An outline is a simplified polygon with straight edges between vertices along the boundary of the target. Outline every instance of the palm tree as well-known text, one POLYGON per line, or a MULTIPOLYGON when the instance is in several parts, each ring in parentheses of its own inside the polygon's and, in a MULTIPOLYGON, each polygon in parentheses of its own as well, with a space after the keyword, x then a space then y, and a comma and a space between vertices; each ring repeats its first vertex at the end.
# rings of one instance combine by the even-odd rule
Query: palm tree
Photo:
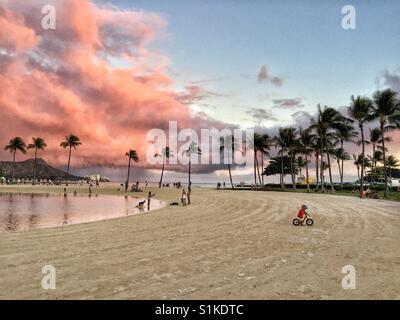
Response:
POLYGON ((14 179, 14 171, 16 156, 17 151, 19 151, 23 153, 24 155, 26 152, 26 145, 22 138, 20 137, 14 137, 14 138, 10 140, 8 145, 6 145, 4 149, 7 150, 8 150, 12 153, 13 157, 12 169, 11 176, 11 183, 13 183, 14 179))
POLYGON ((296 159, 296 164, 299 170, 299 176, 303 176, 302 173, 302 168, 305 168, 306 167, 306 163, 305 159, 302 156, 298 156, 296 159))
POLYGON ((379 122, 381 134, 381 140, 383 156, 384 173, 385 185, 384 197, 387 197, 388 188, 387 173, 387 167, 385 144, 385 132, 392 130, 399 127, 400 121, 400 106, 399 102, 396 97, 397 93, 391 89, 386 89, 382 91, 376 91, 373 96, 374 101, 373 112, 373 118, 378 120, 379 122))
POLYGON ((363 160, 362 154, 357 154, 359 155, 354 154, 352 155, 354 162, 354 164, 357 168, 358 178, 359 182, 361 180, 361 176, 360 174, 363 163, 365 168, 370 167, 371 167, 371 163, 369 159, 366 157, 365 156, 363 160))
POLYGON ((231 165, 233 161, 235 151, 239 150, 239 144, 234 140, 234 136, 233 135, 229 135, 225 137, 221 137, 220 141, 221 143, 220 150, 221 152, 226 150, 228 158, 228 164, 227 162, 229 176, 232 189, 234 189, 234 186, 232 178, 231 169, 231 165))
MULTIPOLYGON (((372 144, 372 157, 370 157, 370 158, 372 162, 372 182, 375 183, 375 178, 377 166, 377 162, 382 160, 383 154, 381 150, 382 135, 381 134, 380 128, 375 128, 371 129, 370 127, 369 132, 369 141, 365 141, 367 142, 365 143, 372 144)), ((391 142, 391 137, 385 137, 385 142, 391 142)))
POLYGON ((372 182, 375 183, 377 176, 379 179, 380 172, 379 172, 377 163, 383 161, 383 152, 379 149, 380 150, 376 150, 372 155, 373 156, 368 156, 371 162, 371 170, 372 182))
POLYGON ((34 163, 33 172, 32 185, 34 185, 37 171, 37 154, 38 150, 44 150, 47 145, 43 139, 39 137, 35 138, 32 138, 32 143, 27 146, 27 149, 34 149, 34 163))
POLYGON ((357 168, 358 180, 360 180, 360 167, 362 163, 362 158, 360 154, 357 155, 355 154, 352 155, 354 162, 354 164, 356 167, 357 168))
POLYGON ((364 184, 365 164, 364 159, 366 159, 365 154, 365 147, 364 128, 364 124, 372 120, 372 109, 373 103, 369 98, 357 96, 356 99, 353 95, 351 98, 351 104, 348 108, 348 113, 351 118, 358 124, 360 130, 361 136, 361 142, 362 150, 361 155, 362 159, 361 168, 360 191, 360 196, 361 198, 364 188, 364 184))
POLYGON ((66 186, 68 186, 68 180, 70 164, 72 149, 72 148, 75 149, 80 145, 82 144, 79 138, 79 137, 76 136, 72 134, 65 136, 65 140, 60 143, 60 147, 64 148, 64 149, 68 148, 69 150, 68 162, 67 166, 66 179, 66 186))
POLYGON ((125 185, 125 192, 127 192, 129 184, 130 178, 130 173, 131 161, 132 159, 135 163, 139 162, 138 154, 137 154, 136 150, 135 150, 132 149, 127 152, 126 152, 125 156, 127 156, 129 160, 128 161, 128 168, 127 179, 125 185))
MULTIPOLYGON (((337 125, 339 126, 336 126, 336 133, 335 131, 336 136, 339 141, 341 150, 342 149, 344 149, 344 142, 354 142, 352 138, 357 136, 357 135, 351 122, 347 119, 343 117, 342 122, 337 125)), ((343 189, 343 185, 344 165, 344 159, 341 159, 341 170, 340 179, 341 189, 343 189)))
POLYGON ((175 156, 171 153, 170 147, 169 149, 168 145, 167 147, 162 149, 161 153, 157 153, 156 152, 155 157, 162 157, 163 160, 162 167, 161 177, 159 183, 159 188, 161 188, 163 177, 165 165, 166 159, 168 159, 175 156))
POLYGON ((303 130, 300 126, 299 131, 299 152, 305 156, 305 162, 304 160, 306 171, 306 175, 307 191, 310 192, 309 178, 308 165, 308 156, 312 153, 315 143, 316 137, 312 132, 310 128, 303 130))
POLYGON ((269 152, 272 141, 269 135, 267 134, 261 134, 255 133, 254 136, 254 142, 255 162, 255 166, 260 184, 261 185, 263 185, 263 181, 262 181, 264 176, 261 177, 259 168, 258 157, 258 152, 260 153, 261 157, 261 166, 263 170, 264 160, 264 155, 269 156, 269 152))
POLYGON ((325 178, 325 172, 328 168, 329 166, 326 161, 321 160, 320 166, 321 170, 320 174, 321 176, 321 185, 324 186, 325 178))
POLYGON ((298 144, 297 136, 297 132, 295 128, 290 127, 287 131, 286 137, 286 141, 288 148, 288 154, 290 157, 291 176, 292 180, 292 186, 294 190, 296 189, 295 164, 295 159, 299 149, 298 144))
POLYGON ((386 165, 389 169, 389 176, 390 182, 392 179, 392 168, 395 168, 399 166, 400 164, 398 159, 393 155, 389 155, 386 160, 386 165))
POLYGON ((287 127, 285 128, 279 128, 279 130, 278 135, 273 138, 274 143, 276 148, 280 147, 279 148, 278 155, 280 152, 281 164, 281 170, 280 179, 281 189, 283 190, 285 189, 284 180, 284 153, 285 151, 289 151, 289 149, 292 145, 293 141, 291 140, 295 140, 295 133, 296 129, 292 127, 287 127))
POLYGON ((188 179, 189 187, 191 186, 191 158, 193 154, 200 155, 201 155, 201 150, 197 143, 196 144, 193 140, 188 148, 189 149, 184 150, 183 153, 184 154, 189 157, 188 179))
MULTIPOLYGON (((321 137, 321 144, 322 148, 321 155, 321 164, 323 161, 323 151, 326 154, 328 162, 324 167, 329 169, 329 173, 331 190, 334 194, 335 191, 332 178, 332 173, 330 159, 330 150, 332 147, 331 139, 335 138, 334 137, 334 132, 333 130, 338 128, 342 125, 343 121, 343 117, 338 111, 333 108, 325 106, 322 108, 318 105, 317 119, 311 119, 311 128, 315 129, 316 133, 321 137)), ((322 183, 322 190, 324 190, 324 183, 322 183)), ((324 170, 321 166, 321 173, 324 170)))
POLYGON ((339 174, 341 178, 341 186, 343 190, 343 173, 344 169, 343 165, 344 161, 349 160, 350 160, 350 156, 344 149, 340 147, 332 150, 332 154, 336 159, 338 166, 339 174))
POLYGON ((369 139, 370 140, 367 142, 372 144, 372 158, 371 156, 372 164, 372 182, 375 183, 375 173, 377 164, 377 160, 375 156, 376 152, 376 147, 377 145, 380 141, 381 137, 381 133, 379 128, 372 128, 374 129, 369 128, 369 139))
MULTIPOLYGON (((315 165, 316 171, 315 169, 316 179, 316 186, 318 190, 320 179, 320 172, 319 163, 320 163, 319 159, 321 156, 321 163, 322 161, 322 140, 320 136, 316 134, 315 133, 315 138, 312 147, 314 152, 315 158, 315 165)), ((309 128, 308 130, 312 130, 314 128, 310 127, 309 128)), ((323 186, 320 187, 323 189, 323 186)))

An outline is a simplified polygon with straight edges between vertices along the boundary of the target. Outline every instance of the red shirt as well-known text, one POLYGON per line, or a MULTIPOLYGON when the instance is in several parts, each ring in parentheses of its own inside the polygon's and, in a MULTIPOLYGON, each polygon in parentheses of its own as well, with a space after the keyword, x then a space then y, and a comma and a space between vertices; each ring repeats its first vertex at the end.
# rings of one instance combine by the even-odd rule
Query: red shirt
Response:
POLYGON ((302 217, 303 219, 303 215, 304 216, 306 212, 304 208, 301 208, 298 213, 297 216, 297 217, 301 219, 302 217))

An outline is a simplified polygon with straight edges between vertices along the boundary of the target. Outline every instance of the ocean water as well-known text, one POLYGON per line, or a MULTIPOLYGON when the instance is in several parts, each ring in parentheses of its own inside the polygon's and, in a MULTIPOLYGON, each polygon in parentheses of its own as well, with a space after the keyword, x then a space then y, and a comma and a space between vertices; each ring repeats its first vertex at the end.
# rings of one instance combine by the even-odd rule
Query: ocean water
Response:
MULTIPOLYGON (((5 231, 14 231, 53 227, 104 220, 147 212, 147 202, 142 210, 136 207, 144 198, 136 198, 131 196, 109 195, 85 195, 79 194, 75 195, 71 194, 64 196, 64 194, 16 194, 0 193, 0 232, 5 231)), ((156 199, 151 199, 150 211, 162 207, 164 203, 156 199)))

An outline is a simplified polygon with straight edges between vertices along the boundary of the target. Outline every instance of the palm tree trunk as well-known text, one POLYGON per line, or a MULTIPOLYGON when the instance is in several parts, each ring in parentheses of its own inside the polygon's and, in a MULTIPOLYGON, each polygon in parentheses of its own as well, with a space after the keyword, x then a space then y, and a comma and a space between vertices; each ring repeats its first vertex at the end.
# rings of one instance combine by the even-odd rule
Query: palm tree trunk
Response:
POLYGON ((129 186, 130 174, 131 158, 132 157, 128 156, 129 160, 128 161, 128 168, 127 179, 125 185, 125 192, 127 192, 129 186))
POLYGON ((308 161, 307 154, 305 154, 305 163, 306 173, 306 177, 307 191, 310 192, 309 178, 308 165, 308 161))
POLYGON ((372 173, 373 171, 372 177, 372 181, 373 185, 375 185, 375 181, 376 169, 377 163, 375 155, 376 150, 376 146, 374 142, 373 147, 373 166, 372 173))
POLYGON ((13 160, 12 167, 11 180, 11 184, 13 184, 14 180, 14 172, 15 162, 16 154, 16 150, 14 150, 13 153, 13 160))
POLYGON ((255 149, 254 151, 254 177, 255 189, 257 189, 257 175, 256 171, 257 157, 256 159, 257 153, 255 149))
POLYGON ((330 181, 330 184, 332 193, 336 192, 335 191, 332 178, 332 173, 331 166, 330 155, 328 147, 326 135, 324 138, 325 142, 327 158, 328 162, 328 169, 330 181))
POLYGON ((331 158, 329 154, 329 152, 327 153, 328 163, 329 177, 329 181, 331 185, 332 194, 333 193, 335 193, 335 186, 333 185, 332 174, 331 162, 331 158))
POLYGON ((364 126, 360 125, 361 136, 362 148, 362 158, 361 171, 361 175, 360 192, 360 197, 362 197, 364 190, 364 179, 365 161, 365 151, 364 136, 363 127, 364 126))
POLYGON ((228 169, 230 180, 231 186, 233 190, 234 188, 234 186, 231 173, 231 168, 229 162, 228 164, 228 169))
MULTIPOLYGON (((343 177, 344 163, 344 159, 341 159, 341 169, 340 178, 341 190, 343 190, 343 177)), ((342 138, 340 141, 341 145, 341 149, 344 150, 344 146, 343 148, 344 142, 342 138)))
POLYGON ((256 157, 256 165, 258 178, 260 185, 261 186, 262 186, 261 177, 259 167, 258 159, 256 157))
POLYGON ((162 168, 161 177, 159 183, 159 188, 161 188, 163 177, 165 165, 165 157, 163 157, 163 161, 162 168))
POLYGON ((71 158, 72 146, 70 146, 69 149, 69 154, 67 167, 66 178, 66 186, 68 186, 68 178, 69 174, 70 162, 71 158))
POLYGON ((284 184, 284 167, 283 152, 283 148, 281 151, 281 173, 280 180, 281 188, 283 191, 285 187, 284 184))
POLYGON ((32 185, 36 184, 35 183, 36 172, 37 164, 37 147, 35 147, 34 165, 33 170, 32 185))
POLYGON ((189 185, 188 185, 190 188, 191 184, 191 161, 189 158, 189 166, 188 177, 188 181, 189 185))
POLYGON ((320 173, 321 187, 321 191, 324 192, 325 192, 324 179, 324 169, 323 154, 321 149, 321 153, 320 158, 321 156, 320 165, 320 173))
POLYGON ((332 176, 331 164, 329 152, 327 152, 328 166, 330 180, 331 190, 333 194, 335 191, 333 183, 332 176))
MULTIPOLYGON (((263 173, 264 170, 264 157, 262 152, 261 154, 261 169, 263 173)), ((264 175, 260 176, 262 177, 262 186, 264 186, 264 175)))
POLYGON ((292 186, 294 190, 296 190, 295 179, 294 170, 293 166, 294 168, 293 161, 293 156, 290 156, 290 164, 291 170, 292 186))
POLYGON ((385 145, 384 128, 384 124, 381 120, 380 126, 381 132, 382 146, 383 158, 384 172, 385 188, 384 193, 384 197, 387 198, 388 194, 388 183, 386 167, 386 158, 385 145))
POLYGON ((319 176, 320 178, 319 171, 319 154, 317 153, 315 153, 316 159, 316 176, 317 190, 319 186, 319 176))
POLYGON ((343 186, 344 172, 344 162, 342 158, 341 172, 340 176, 341 184, 341 190, 343 190, 343 186))

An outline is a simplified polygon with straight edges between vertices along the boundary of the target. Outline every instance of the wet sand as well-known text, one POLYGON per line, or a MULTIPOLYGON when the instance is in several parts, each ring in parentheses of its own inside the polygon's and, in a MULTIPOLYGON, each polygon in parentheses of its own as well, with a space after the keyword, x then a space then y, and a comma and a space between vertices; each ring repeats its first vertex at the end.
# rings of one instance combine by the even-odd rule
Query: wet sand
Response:
MULTIPOLYGON (((201 299, 400 299, 400 203, 395 202, 330 195, 220 190, 193 188, 191 206, 168 206, 150 213, 104 221, 56 228, 18 232, 0 232, 0 299, 36 299, 201 299), (290 222, 303 202, 308 204, 310 213, 315 222, 313 227, 294 227, 290 222), (42 266, 52 264, 57 270, 57 289, 45 290, 41 288, 42 266), (356 268, 356 290, 342 290, 342 267, 349 264, 356 268)), ((151 188, 157 199, 165 201, 179 201, 181 191, 171 188, 163 189, 151 188)), ((0 192, 32 192, 32 187, 8 188, 0 186, 0 192)), ((101 188, 98 193, 116 194, 116 188, 101 188)), ((34 187, 42 192, 54 191, 57 187, 50 188, 34 187)))

